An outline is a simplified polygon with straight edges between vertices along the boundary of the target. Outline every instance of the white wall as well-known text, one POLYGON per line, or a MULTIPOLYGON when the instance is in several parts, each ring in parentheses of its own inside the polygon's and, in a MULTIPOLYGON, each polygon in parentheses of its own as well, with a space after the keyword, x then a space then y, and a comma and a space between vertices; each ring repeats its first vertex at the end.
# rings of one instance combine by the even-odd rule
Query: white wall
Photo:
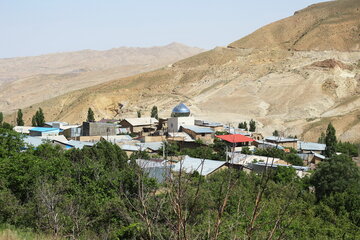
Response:
POLYGON ((181 126, 188 125, 189 125, 193 126, 195 121, 194 118, 195 117, 173 117, 168 119, 168 132, 177 132, 179 131, 181 126))

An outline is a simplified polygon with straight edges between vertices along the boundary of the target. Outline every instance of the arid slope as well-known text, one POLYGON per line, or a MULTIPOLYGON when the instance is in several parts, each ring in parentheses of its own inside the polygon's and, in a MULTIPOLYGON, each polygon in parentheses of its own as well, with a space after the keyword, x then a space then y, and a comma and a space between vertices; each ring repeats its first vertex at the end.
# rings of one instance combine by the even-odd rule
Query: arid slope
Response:
POLYGON ((173 43, 165 46, 146 48, 129 48, 125 47, 112 49, 104 51, 87 50, 75 52, 57 53, 31 57, 27 57, 4 59, 0 59, 0 111, 7 112, 20 108, 27 107, 31 105, 68 92, 102 83, 119 78, 137 74, 143 72, 150 71, 202 52, 199 48, 190 47, 177 43, 173 43))
POLYGON ((156 105, 161 109, 160 116, 167 117, 175 104, 182 101, 189 105, 195 117, 234 125, 241 121, 255 119, 258 123, 260 129, 266 134, 270 134, 273 130, 278 129, 286 136, 291 134, 301 136, 306 140, 316 140, 330 121, 334 123, 341 140, 360 141, 360 53, 354 40, 341 33, 360 27, 360 18, 347 20, 350 3, 357 9, 358 2, 345 0, 314 5, 294 15, 302 16, 298 24, 291 25, 290 18, 274 23, 277 27, 264 27, 267 31, 264 37, 266 44, 250 43, 249 37, 258 35, 260 30, 251 35, 232 44, 226 48, 216 48, 154 71, 116 80, 59 96, 25 110, 26 121, 30 120, 31 116, 39 106, 43 107, 48 120, 63 120, 73 122, 79 122, 85 119, 88 107, 95 109, 96 117, 112 117, 121 118, 135 115, 137 110, 141 110, 147 116, 152 106, 156 105), (337 42, 324 43, 321 29, 327 26, 320 24, 314 25, 311 33, 316 34, 307 41, 304 37, 295 44, 291 34, 286 36, 284 32, 292 26, 294 32, 304 33, 302 22, 312 22, 319 14, 328 15, 334 11, 334 6, 337 7, 339 21, 342 22, 342 15, 346 24, 336 28, 329 27, 337 42))

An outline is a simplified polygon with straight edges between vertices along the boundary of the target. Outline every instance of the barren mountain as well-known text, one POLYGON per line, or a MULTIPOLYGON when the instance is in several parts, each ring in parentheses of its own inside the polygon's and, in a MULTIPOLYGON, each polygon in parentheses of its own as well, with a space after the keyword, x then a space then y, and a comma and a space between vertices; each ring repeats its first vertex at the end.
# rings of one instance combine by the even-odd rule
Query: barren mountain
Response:
POLYGON ((241 39, 230 44, 231 47, 240 48, 277 48, 306 51, 311 50, 316 50, 321 51, 326 50, 349 51, 360 51, 360 0, 339 0, 337 1, 325 2, 312 5, 300 11, 295 12, 293 16, 287 18, 268 25, 241 39))
POLYGON ((15 109, 22 108, 71 91, 91 86, 115 79, 153 70, 199 53, 204 51, 198 48, 190 47, 177 43, 173 43, 165 46, 146 48, 136 48, 124 47, 103 51, 86 50, 74 52, 57 53, 31 57, 25 57, 5 59, 0 59, 0 111, 7 112, 15 109))
POLYGON ((263 132, 269 134, 276 129, 284 134, 301 136, 306 140, 316 140, 329 122, 333 121, 341 140, 360 141, 360 65, 359 38, 350 38, 345 34, 359 28, 360 18, 350 13, 359 6, 359 1, 345 0, 313 5, 288 18, 269 25, 225 48, 218 48, 199 54, 158 70, 112 81, 63 95, 33 106, 24 112, 28 122, 35 110, 40 106, 44 109, 48 120, 63 120, 73 122, 79 122, 85 118, 88 107, 95 109, 96 117, 112 117, 121 118, 134 115, 139 110, 148 115, 152 105, 157 105, 161 111, 159 117, 167 117, 174 105, 181 101, 185 102, 196 117, 231 124, 254 118, 263 132), (324 20, 319 24, 314 24, 315 19, 321 19, 325 16, 332 16, 335 8, 337 17, 324 20), (323 34, 328 28, 332 35, 328 40, 323 34), (303 30, 312 25, 311 31, 303 30), (303 36, 296 41, 294 36, 303 36), (263 31, 263 41, 261 35, 263 31))

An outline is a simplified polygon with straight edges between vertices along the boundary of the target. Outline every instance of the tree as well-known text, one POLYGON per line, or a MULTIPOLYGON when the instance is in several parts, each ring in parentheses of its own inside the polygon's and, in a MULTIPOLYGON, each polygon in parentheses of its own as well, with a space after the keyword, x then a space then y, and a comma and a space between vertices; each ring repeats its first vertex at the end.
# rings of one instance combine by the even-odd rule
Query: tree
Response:
POLYGON ((17 119, 16 119, 18 127, 19 126, 24 126, 23 115, 22 111, 20 108, 17 113, 17 119))
POLYGON ((279 136, 279 134, 278 130, 273 130, 275 131, 271 134, 274 136, 279 136))
POLYGON ((330 157, 336 153, 337 138, 336 137, 336 131, 332 124, 333 123, 329 123, 326 131, 325 142, 326 145, 325 154, 328 157, 330 157))
POLYGON ((325 137, 326 137, 324 132, 323 131, 318 139, 318 143, 326 144, 325 143, 325 137))
POLYGON ((247 123, 248 122, 244 121, 244 130, 247 131, 248 131, 248 128, 247 123))
POLYGON ((238 124, 238 128, 240 129, 244 129, 244 124, 245 123, 241 122, 238 124))
POLYGON ((32 118, 32 125, 38 127, 43 127, 45 124, 45 119, 43 111, 40 107, 39 109, 32 118))
POLYGON ((137 117, 140 118, 141 118, 141 111, 139 109, 137 112, 137 117))
POLYGON ((296 166, 303 166, 303 161, 297 154, 293 153, 288 153, 290 154, 287 154, 285 158, 286 158, 285 160, 289 163, 296 166))
POLYGON ((95 122, 95 119, 93 110, 90 108, 88 109, 87 118, 87 122, 95 122))
POLYGON ((327 196, 330 196, 331 194, 344 192, 349 189, 353 186, 359 186, 360 178, 360 171, 359 169, 349 156, 343 155, 335 155, 329 159, 325 161, 320 163, 315 173, 311 176, 310 183, 315 187, 315 191, 317 199, 320 200, 327 196))
POLYGON ((249 131, 251 132, 255 132, 256 130, 256 123, 252 118, 249 123, 249 131))
POLYGON ((0 112, 0 126, 3 122, 3 114, 4 113, 0 112))
POLYGON ((153 106, 151 112, 151 117, 157 119, 158 119, 158 110, 157 106, 153 106))
POLYGON ((30 122, 32 122, 32 126, 35 126, 33 127, 37 126, 36 118, 36 114, 32 117, 32 121, 30 122))

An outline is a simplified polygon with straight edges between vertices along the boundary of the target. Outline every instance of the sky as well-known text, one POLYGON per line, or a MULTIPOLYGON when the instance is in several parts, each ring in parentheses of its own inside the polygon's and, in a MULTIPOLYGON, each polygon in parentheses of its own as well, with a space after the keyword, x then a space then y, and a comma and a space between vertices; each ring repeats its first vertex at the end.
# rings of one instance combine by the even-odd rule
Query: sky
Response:
POLYGON ((225 46, 267 24, 292 15, 296 11, 320 0, 235 0, 172 0, 0 0, 0 58, 6 58, 24 56, 31 56, 57 52, 74 51, 86 49, 103 50, 124 46, 133 47, 146 47, 166 45, 172 42, 177 42, 206 49, 211 49, 217 46, 225 46))

